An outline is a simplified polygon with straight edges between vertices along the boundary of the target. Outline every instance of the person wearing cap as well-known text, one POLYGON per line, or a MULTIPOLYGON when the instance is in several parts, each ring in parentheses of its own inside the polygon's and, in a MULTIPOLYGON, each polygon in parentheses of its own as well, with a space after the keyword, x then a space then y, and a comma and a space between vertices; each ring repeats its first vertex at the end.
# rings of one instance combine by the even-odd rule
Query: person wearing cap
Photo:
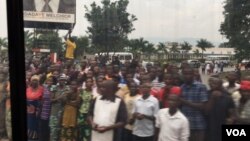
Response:
MULTIPOLYGON (((239 104, 239 106, 237 108, 237 116, 236 123, 239 124, 250 124, 250 81, 248 80, 243 80, 245 81, 241 81, 240 88, 240 96, 238 96, 239 104)), ((232 95, 235 96, 236 98, 236 95, 232 95)))
POLYGON ((157 113, 155 125, 156 127, 155 137, 154 141, 188 141, 189 135, 190 135, 189 122, 185 115, 179 110, 180 102, 180 95, 175 94, 171 92, 168 97, 169 108, 165 108, 158 111, 160 112, 157 113))
POLYGON ((235 104, 236 108, 238 108, 240 104, 242 96, 241 91, 247 90, 247 83, 250 82, 250 76, 245 76, 242 80, 240 86, 240 87, 237 92, 236 90, 231 96, 235 104))
POLYGON ((221 141, 222 136, 222 128, 221 128, 223 124, 234 124, 236 117, 235 105, 231 97, 226 90, 225 91, 222 85, 223 83, 221 79, 213 77, 212 76, 209 80, 209 84, 211 89, 212 90, 208 91, 209 96, 209 100, 206 105, 205 108, 205 112, 207 119, 207 128, 206 137, 207 141, 221 141))
POLYGON ((26 90, 27 104, 27 128, 28 128, 27 132, 28 136, 28 140, 37 140, 38 138, 39 121, 39 117, 38 112, 40 111, 39 109, 41 101, 43 94, 43 88, 44 87, 40 86, 39 81, 40 79, 38 75, 35 75, 31 77, 31 81, 30 84, 26 90))
POLYGON ((63 74, 63 75, 60 76, 58 81, 59 81, 58 85, 52 90, 51 97, 51 112, 49 125, 50 127, 50 140, 53 141, 58 141, 61 129, 61 123, 63 111, 63 108, 65 104, 67 97, 66 97, 68 90, 69 92, 69 87, 66 85, 67 81, 67 76, 63 74))

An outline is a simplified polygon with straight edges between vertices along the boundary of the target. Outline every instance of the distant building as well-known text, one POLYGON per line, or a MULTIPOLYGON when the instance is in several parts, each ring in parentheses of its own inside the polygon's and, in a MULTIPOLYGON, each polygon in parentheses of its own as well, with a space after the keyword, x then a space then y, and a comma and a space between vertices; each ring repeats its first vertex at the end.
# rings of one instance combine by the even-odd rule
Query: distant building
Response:
MULTIPOLYGON (((164 56, 162 53, 156 54, 152 54, 151 57, 152 60, 156 60, 160 58, 163 59, 201 59, 202 57, 202 51, 200 48, 196 47, 192 47, 192 49, 187 52, 185 50, 181 50, 181 48, 182 47, 178 46, 179 50, 179 53, 171 53, 169 50, 174 43, 175 45, 175 42, 168 42, 166 43, 165 43, 167 51, 168 49, 168 54, 164 54, 164 56)), ((228 60, 233 58, 235 54, 235 49, 233 48, 224 48, 214 47, 212 48, 207 48, 203 53, 203 58, 207 60, 228 60)), ((148 55, 144 55, 143 58, 147 58, 148 55)), ((154 47, 157 49, 157 46, 154 47)))
MULTIPOLYGON (((211 48, 207 48, 203 53, 203 57, 207 59, 220 58, 224 58, 222 57, 228 58, 232 58, 235 54, 235 49, 233 48, 222 48, 215 47, 211 48)), ((197 47, 193 47, 188 53, 189 58, 192 59, 197 58, 201 58, 202 49, 201 51, 201 49, 197 47), (200 54, 200 56, 198 56, 194 53, 197 49, 198 50, 200 54)))

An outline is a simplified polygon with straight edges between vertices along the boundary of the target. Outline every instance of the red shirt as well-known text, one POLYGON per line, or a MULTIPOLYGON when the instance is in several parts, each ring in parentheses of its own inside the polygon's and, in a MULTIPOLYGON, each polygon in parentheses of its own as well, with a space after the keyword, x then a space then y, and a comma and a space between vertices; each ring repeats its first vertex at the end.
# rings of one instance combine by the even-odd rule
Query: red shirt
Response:
POLYGON ((43 88, 44 87, 40 86, 36 89, 38 90, 33 91, 33 88, 29 87, 26 89, 26 94, 27 100, 38 100, 42 98, 43 92, 43 88))
POLYGON ((174 94, 178 95, 179 97, 181 94, 181 88, 177 86, 172 86, 167 94, 165 91, 166 91, 166 87, 159 90, 155 89, 151 89, 151 90, 150 94, 157 98, 159 101, 160 102, 161 102, 163 107, 161 108, 168 108, 169 106, 168 102, 165 95, 174 94))

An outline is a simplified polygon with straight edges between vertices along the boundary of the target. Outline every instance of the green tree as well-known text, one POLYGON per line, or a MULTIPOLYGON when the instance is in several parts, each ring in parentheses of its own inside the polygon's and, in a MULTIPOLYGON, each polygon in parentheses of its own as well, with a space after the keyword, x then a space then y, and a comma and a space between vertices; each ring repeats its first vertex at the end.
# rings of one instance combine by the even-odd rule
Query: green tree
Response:
POLYGON ((250 1, 248 0, 226 0, 225 3, 224 7, 224 11, 223 13, 225 18, 221 25, 220 30, 221 34, 225 36, 228 40, 229 45, 236 48, 236 56, 239 60, 239 61, 245 58, 249 58, 250 52, 249 47, 250 49, 250 31, 249 33, 250 26, 250 1))
POLYGON ((168 50, 166 45, 164 43, 160 42, 157 46, 158 47, 157 50, 158 54, 159 52, 158 59, 160 59, 164 58, 165 57, 163 56, 168 54, 168 50))
POLYGON ((45 48, 49 49, 53 52, 58 52, 56 53, 62 54, 65 49, 64 47, 63 49, 63 44, 61 36, 60 38, 59 35, 58 30, 48 30, 46 31, 42 31, 44 32, 37 33, 37 39, 35 39, 35 41, 36 47, 41 48, 45 48))
POLYGON ((181 50, 185 51, 183 52, 184 54, 183 58, 187 58, 187 53, 192 49, 192 45, 189 43, 185 41, 181 44, 181 50))
POLYGON ((8 54, 6 50, 3 50, 2 47, 8 47, 8 39, 6 38, 0 38, 0 59, 1 57, 0 61, 2 61, 4 57, 5 58, 6 58, 8 54))
POLYGON ((27 51, 31 51, 34 46, 34 32, 29 32, 31 31, 28 30, 24 31, 24 41, 25 47, 27 51))
POLYGON ((220 43, 219 46, 221 48, 232 48, 232 46, 230 46, 230 44, 226 42, 222 42, 224 43, 220 43))
POLYGON ((142 54, 144 47, 145 49, 148 43, 149 42, 143 39, 145 38, 140 38, 138 39, 133 39, 129 40, 129 43, 128 44, 130 48, 130 52, 134 54, 133 55, 136 57, 140 57, 139 58, 141 57, 141 52, 142 54))
POLYGON ((141 51, 144 55, 148 56, 148 59, 151 60, 151 55, 156 53, 156 49, 154 48, 154 44, 148 42, 142 49, 141 47, 141 51))
POLYGON ((8 47, 8 42, 7 38, 0 38, 0 49, 1 51, 2 47, 8 47))
POLYGON ((201 54, 199 50, 200 49, 197 49, 193 51, 194 57, 195 55, 197 59, 201 54))
POLYGON ((180 53, 180 49, 178 47, 178 43, 177 42, 173 42, 171 47, 170 47, 169 51, 171 54, 173 59, 174 59, 178 56, 176 55, 180 53))
POLYGON ((186 53, 192 49, 192 45, 189 43, 185 41, 181 44, 181 49, 186 52, 186 53))
POLYGON ((172 43, 172 45, 170 49, 170 52, 173 54, 180 53, 180 51, 178 47, 178 43, 172 43))
POLYGON ((215 46, 210 42, 205 39, 201 39, 197 41, 197 45, 196 46, 200 48, 202 51, 202 60, 204 56, 204 50, 205 52, 207 48, 211 48, 215 46))
POLYGON ((81 36, 77 38, 76 43, 77 49, 76 47, 75 54, 76 58, 81 57, 81 56, 86 54, 87 53, 92 53, 89 46, 89 41, 88 37, 84 36, 81 36))
POLYGON ((133 21, 137 20, 135 16, 127 12, 127 7, 130 1, 126 0, 120 0, 112 2, 109 0, 102 0, 102 6, 98 6, 94 1, 91 5, 89 10, 87 6, 85 6, 86 12, 85 16, 89 22, 90 24, 87 31, 90 38, 92 42, 93 46, 100 48, 100 50, 98 51, 105 52, 109 52, 112 50, 117 50, 113 48, 119 48, 118 50, 126 46, 125 42, 127 39, 128 34, 132 32, 134 30, 133 25, 133 21))

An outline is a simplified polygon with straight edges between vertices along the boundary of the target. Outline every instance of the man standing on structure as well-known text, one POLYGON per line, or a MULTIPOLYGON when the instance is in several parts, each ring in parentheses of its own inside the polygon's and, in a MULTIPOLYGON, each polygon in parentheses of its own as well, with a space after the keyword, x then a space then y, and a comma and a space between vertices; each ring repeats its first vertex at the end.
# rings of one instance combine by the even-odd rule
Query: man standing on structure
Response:
POLYGON ((65 41, 66 47, 66 52, 65 57, 67 60, 71 60, 74 59, 74 52, 76 48, 75 38, 71 37, 71 34, 72 30, 69 30, 69 31, 65 36, 64 38, 66 42, 65 41))

